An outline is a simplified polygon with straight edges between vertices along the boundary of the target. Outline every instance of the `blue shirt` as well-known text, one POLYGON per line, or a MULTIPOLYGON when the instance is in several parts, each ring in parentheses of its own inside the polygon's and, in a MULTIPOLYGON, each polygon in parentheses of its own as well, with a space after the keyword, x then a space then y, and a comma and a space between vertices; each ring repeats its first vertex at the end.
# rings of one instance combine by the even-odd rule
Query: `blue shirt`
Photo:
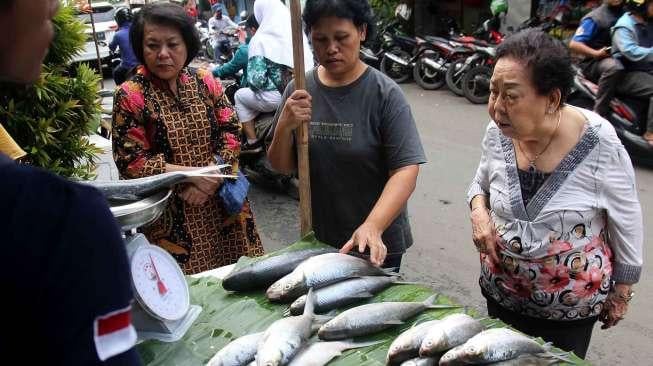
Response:
POLYGON ((116 48, 120 48, 121 58, 121 62, 120 66, 125 68, 130 69, 140 64, 133 51, 130 41, 129 33, 131 24, 129 23, 121 27, 115 34, 109 46, 110 50, 115 52, 116 48))
POLYGON ((583 43, 587 43, 591 41, 595 34, 597 29, 597 25, 594 20, 590 18, 585 18, 581 23, 572 39, 574 41, 583 43))

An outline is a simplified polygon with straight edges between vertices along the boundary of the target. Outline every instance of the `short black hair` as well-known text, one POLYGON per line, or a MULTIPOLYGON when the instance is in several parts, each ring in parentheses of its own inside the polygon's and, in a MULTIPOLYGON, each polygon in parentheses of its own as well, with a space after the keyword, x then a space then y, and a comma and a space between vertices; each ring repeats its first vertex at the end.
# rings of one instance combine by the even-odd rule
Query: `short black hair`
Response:
POLYGON ((307 0, 305 4, 303 15, 303 19, 308 33, 311 29, 321 18, 333 16, 338 18, 349 19, 358 27, 366 26, 367 31, 366 38, 366 42, 373 38, 376 29, 373 12, 368 0, 307 0))
POLYGON ((570 53, 568 49, 563 43, 540 30, 535 28, 530 28, 511 35, 502 42, 497 49, 496 60, 506 57, 512 58, 524 64, 530 71, 530 77, 539 95, 547 95, 556 89, 560 89, 561 95, 560 107, 565 103, 573 85, 574 73, 570 53))
POLYGON ((184 66, 188 66, 193 59, 197 56, 201 46, 198 33, 195 27, 193 20, 180 5, 169 3, 154 3, 145 5, 141 9, 134 17, 130 31, 130 41, 136 57, 143 64, 145 64, 143 48, 144 29, 146 23, 173 27, 179 30, 187 49, 187 59, 184 66))
POLYGON ((253 29, 257 29, 259 28, 259 24, 254 15, 255 14, 250 14, 246 20, 245 27, 248 28, 253 29))
POLYGON ((15 0, 0 0, 0 11, 4 11, 7 10, 13 5, 14 1, 15 0))

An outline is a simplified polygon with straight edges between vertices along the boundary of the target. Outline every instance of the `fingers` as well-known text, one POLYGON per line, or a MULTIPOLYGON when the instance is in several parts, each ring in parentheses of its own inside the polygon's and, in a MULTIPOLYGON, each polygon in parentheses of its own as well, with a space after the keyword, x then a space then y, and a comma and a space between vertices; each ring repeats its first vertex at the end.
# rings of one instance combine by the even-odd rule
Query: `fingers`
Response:
POLYGON ((305 90, 301 89, 299 89, 294 91, 291 95, 289 99, 296 100, 306 100, 310 103, 312 99, 311 95, 305 90))
POLYGON ((353 238, 352 238, 341 248, 339 252, 343 254, 349 253, 353 248, 354 244, 353 238))
POLYGON ((384 262, 387 255, 387 250, 386 246, 382 243, 380 243, 376 244, 370 245, 370 251, 371 255, 370 258, 372 263, 377 266, 381 266, 384 262))

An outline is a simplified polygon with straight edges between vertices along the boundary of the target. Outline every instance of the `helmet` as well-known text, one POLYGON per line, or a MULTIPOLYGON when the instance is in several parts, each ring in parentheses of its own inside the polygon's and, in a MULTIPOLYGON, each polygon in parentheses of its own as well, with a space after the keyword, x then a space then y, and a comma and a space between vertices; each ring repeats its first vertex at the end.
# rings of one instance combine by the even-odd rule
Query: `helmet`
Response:
POLYGON ((506 13, 507 15, 508 9, 508 4, 507 0, 493 0, 490 5, 490 9, 493 16, 497 16, 502 13, 506 13))
POLYGON ((126 7, 121 7, 116 10, 114 14, 114 18, 119 27, 126 23, 132 21, 132 13, 130 9, 126 7))
POLYGON ((626 6, 628 11, 638 14, 642 14, 642 15, 646 14, 647 10, 646 9, 647 5, 652 1, 650 0, 626 0, 626 6))
POLYGON ((406 4, 404 3, 398 5, 395 10, 395 16, 404 19, 402 20, 408 21, 410 18, 412 11, 410 7, 406 4))

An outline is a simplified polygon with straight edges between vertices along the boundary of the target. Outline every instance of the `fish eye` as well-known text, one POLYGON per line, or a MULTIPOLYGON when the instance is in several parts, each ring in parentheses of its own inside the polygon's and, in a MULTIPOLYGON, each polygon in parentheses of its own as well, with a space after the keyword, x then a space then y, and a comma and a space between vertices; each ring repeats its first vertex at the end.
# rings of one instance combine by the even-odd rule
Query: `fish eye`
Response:
POLYGON ((291 288, 291 284, 286 284, 284 287, 285 290, 289 290, 291 288))

